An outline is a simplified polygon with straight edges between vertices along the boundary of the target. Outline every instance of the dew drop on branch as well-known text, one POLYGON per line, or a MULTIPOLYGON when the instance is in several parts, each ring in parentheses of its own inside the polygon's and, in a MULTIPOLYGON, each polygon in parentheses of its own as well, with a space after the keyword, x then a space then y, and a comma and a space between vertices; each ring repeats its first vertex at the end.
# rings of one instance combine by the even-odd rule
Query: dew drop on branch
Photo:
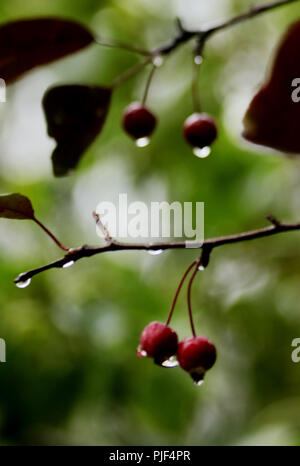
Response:
POLYGON ((156 55, 153 59, 153 65, 158 68, 159 67, 161 67, 163 65, 164 61, 163 57, 160 55, 156 55))
POLYGON ((197 65, 201 65, 203 61, 203 59, 201 55, 196 55, 194 58, 194 63, 197 65))
POLYGON ((70 261, 68 262, 61 267, 63 268, 68 268, 73 266, 75 262, 74 261, 70 261))

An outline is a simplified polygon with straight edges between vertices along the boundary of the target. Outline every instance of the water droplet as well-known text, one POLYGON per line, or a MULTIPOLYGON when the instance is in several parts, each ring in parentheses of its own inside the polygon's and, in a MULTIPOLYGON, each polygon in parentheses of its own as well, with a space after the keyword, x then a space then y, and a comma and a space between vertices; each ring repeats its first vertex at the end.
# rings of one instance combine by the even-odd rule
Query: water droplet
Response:
POLYGON ((25 281, 21 281, 17 283, 16 284, 17 287, 23 289, 21 288, 25 288, 29 286, 31 282, 31 281, 30 277, 29 279, 25 281))
POLYGON ((196 55, 194 58, 194 63, 197 65, 201 65, 203 61, 203 59, 201 55, 196 55))
POLYGON ((70 261, 68 262, 62 266, 64 267, 62 268, 68 268, 73 266, 75 262, 74 261, 70 261))
POLYGON ((162 249, 158 249, 156 250, 149 250, 148 252, 149 254, 154 256, 159 255, 164 251, 162 249))
POLYGON ((135 141, 137 147, 142 148, 142 147, 146 147, 150 143, 150 139, 147 137, 143 137, 138 139, 135 141))
POLYGON ((137 348, 137 355, 140 357, 147 357, 147 352, 144 350, 142 350, 140 344, 137 348))
POLYGON ((203 378, 202 380, 196 381, 194 381, 194 383, 196 386, 200 386, 203 385, 204 381, 203 378))
POLYGON ((163 57, 160 55, 156 55, 153 59, 153 65, 156 67, 161 67, 163 65, 164 61, 163 57))
POLYGON ((173 368, 178 366, 179 364, 178 360, 177 360, 176 356, 171 356, 171 357, 163 362, 162 363, 161 365, 164 367, 169 368, 173 368))
POLYGON ((196 386, 200 386, 203 384, 204 380, 205 370, 201 367, 199 367, 191 372, 190 371, 190 375, 193 380, 193 381, 196 386))
POLYGON ((200 158, 205 158, 210 155, 211 151, 211 148, 208 146, 202 148, 196 147, 193 151, 194 155, 200 158))
POLYGON ((198 270, 200 271, 204 271, 205 269, 206 268, 202 265, 199 265, 198 270))

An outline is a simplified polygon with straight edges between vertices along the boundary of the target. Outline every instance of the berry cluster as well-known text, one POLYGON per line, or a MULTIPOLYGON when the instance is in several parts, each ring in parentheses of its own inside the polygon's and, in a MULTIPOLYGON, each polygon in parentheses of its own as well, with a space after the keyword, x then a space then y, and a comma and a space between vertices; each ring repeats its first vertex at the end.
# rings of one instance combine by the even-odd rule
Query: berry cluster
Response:
POLYGON ((176 292, 166 324, 155 321, 146 326, 141 335, 140 342, 136 352, 139 357, 146 357, 153 358, 154 362, 159 365, 165 367, 175 367, 179 365, 182 369, 190 374, 195 384, 200 385, 203 381, 204 375, 214 364, 216 360, 216 349, 213 343, 205 337, 201 336, 196 336, 192 313, 191 302, 191 287, 194 279, 199 270, 203 270, 201 259, 192 263, 188 268, 182 278, 176 292), (186 278, 192 269, 194 270, 188 284, 187 299, 190 322, 193 336, 184 340, 179 342, 177 334, 169 325, 180 292, 186 278))
POLYGON ((201 385, 206 371, 210 369, 214 364, 216 360, 216 349, 212 342, 203 336, 187 338, 178 343, 178 337, 175 331, 168 326, 160 322, 152 322, 146 327, 142 333, 139 346, 137 350, 138 357, 148 357, 153 358, 155 363, 164 367, 174 367, 178 365, 184 370, 189 373, 196 384, 201 385))
MULTIPOLYGON (((217 136, 217 127, 214 119, 210 116, 204 113, 200 113, 196 112, 189 116, 185 121, 183 127, 183 133, 186 140, 193 148, 196 155, 202 157, 208 155, 210 146, 215 140, 217 136)), ((124 130, 136 141, 137 145, 141 147, 147 145, 150 137, 156 127, 157 119, 153 113, 143 104, 138 102, 133 102, 125 109, 122 122, 124 130)))

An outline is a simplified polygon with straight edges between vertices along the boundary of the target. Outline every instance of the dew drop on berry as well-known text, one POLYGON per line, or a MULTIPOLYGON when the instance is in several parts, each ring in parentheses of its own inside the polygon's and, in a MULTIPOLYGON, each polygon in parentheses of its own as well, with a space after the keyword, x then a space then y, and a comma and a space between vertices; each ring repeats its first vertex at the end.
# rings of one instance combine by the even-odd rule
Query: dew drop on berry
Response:
POLYGON ((206 268, 202 265, 201 264, 198 268, 198 271, 204 271, 205 269, 206 268))
POLYGON ((202 380, 196 381, 194 381, 194 383, 196 386, 200 386, 203 385, 204 381, 203 378, 202 380))
POLYGON ((141 137, 143 138, 136 139, 135 143, 137 147, 141 148, 144 147, 148 146, 150 142, 150 139, 147 137, 141 137))
POLYGON ((31 282, 31 279, 29 279, 25 281, 21 281, 17 283, 16 282, 16 286, 21 289, 25 288, 29 286, 31 282))
POLYGON ((197 147, 193 149, 193 151, 194 155, 200 158, 205 158, 209 156, 211 152, 211 148, 208 146, 206 146, 202 148, 197 147))
POLYGON ((170 358, 166 360, 161 363, 162 366, 168 368, 173 368, 178 366, 179 364, 178 360, 177 360, 176 356, 171 356, 170 358))
POLYGON ((156 250, 149 250, 148 252, 149 254, 154 256, 159 255, 164 251, 162 249, 158 249, 156 250))
POLYGON ((70 261, 68 262, 62 266, 64 267, 62 268, 68 268, 73 266, 75 262, 74 261, 70 261))
POLYGON ((143 357, 147 357, 147 353, 146 351, 141 349, 141 345, 140 344, 137 348, 137 355, 142 358, 143 357))

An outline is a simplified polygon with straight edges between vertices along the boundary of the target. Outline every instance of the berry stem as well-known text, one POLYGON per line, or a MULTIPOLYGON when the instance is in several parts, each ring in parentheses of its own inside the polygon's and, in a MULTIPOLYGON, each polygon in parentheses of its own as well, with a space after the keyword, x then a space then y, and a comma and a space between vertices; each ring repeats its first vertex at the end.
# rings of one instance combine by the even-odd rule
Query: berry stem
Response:
POLYGON ((201 263, 201 257, 197 262, 196 260, 196 265, 192 275, 190 279, 188 284, 187 295, 187 300, 189 316, 192 333, 193 337, 196 337, 196 333, 193 319, 191 301, 191 290, 193 282, 199 270, 199 267, 201 263))
MULTIPOLYGON (((200 64, 196 63, 196 61, 194 61, 193 79, 192 82, 192 94, 194 110, 196 113, 200 113, 201 111, 200 99, 199 90, 198 80, 199 76, 199 72, 200 64)), ((197 58, 199 57, 195 57, 195 59, 197 58)))
POLYGON ((33 221, 40 227, 41 227, 44 232, 52 239, 59 248, 65 251, 69 251, 69 248, 66 247, 61 244, 61 243, 50 230, 43 225, 37 218, 33 217, 33 221))
POLYGON ((114 40, 106 40, 99 38, 101 37, 96 37, 95 42, 99 45, 106 47, 113 48, 117 48, 125 50, 131 52, 146 56, 150 56, 150 52, 142 48, 130 45, 120 41, 114 40))
POLYGON ((150 73, 147 80, 145 89, 144 94, 142 101, 142 105, 145 105, 146 103, 147 98, 149 93, 149 91, 154 74, 156 70, 156 65, 155 67, 154 63, 151 69, 150 73))
POLYGON ((180 282, 175 294, 172 304, 166 323, 166 325, 169 325, 170 321, 174 311, 178 297, 185 280, 189 273, 192 268, 196 265, 197 261, 194 261, 187 269, 184 274, 180 282))
POLYGON ((199 73, 203 60, 203 50, 205 43, 203 38, 200 34, 196 40, 196 45, 194 51, 194 65, 193 74, 192 87, 192 91, 194 110, 197 114, 201 112, 200 98, 199 91, 199 73))

